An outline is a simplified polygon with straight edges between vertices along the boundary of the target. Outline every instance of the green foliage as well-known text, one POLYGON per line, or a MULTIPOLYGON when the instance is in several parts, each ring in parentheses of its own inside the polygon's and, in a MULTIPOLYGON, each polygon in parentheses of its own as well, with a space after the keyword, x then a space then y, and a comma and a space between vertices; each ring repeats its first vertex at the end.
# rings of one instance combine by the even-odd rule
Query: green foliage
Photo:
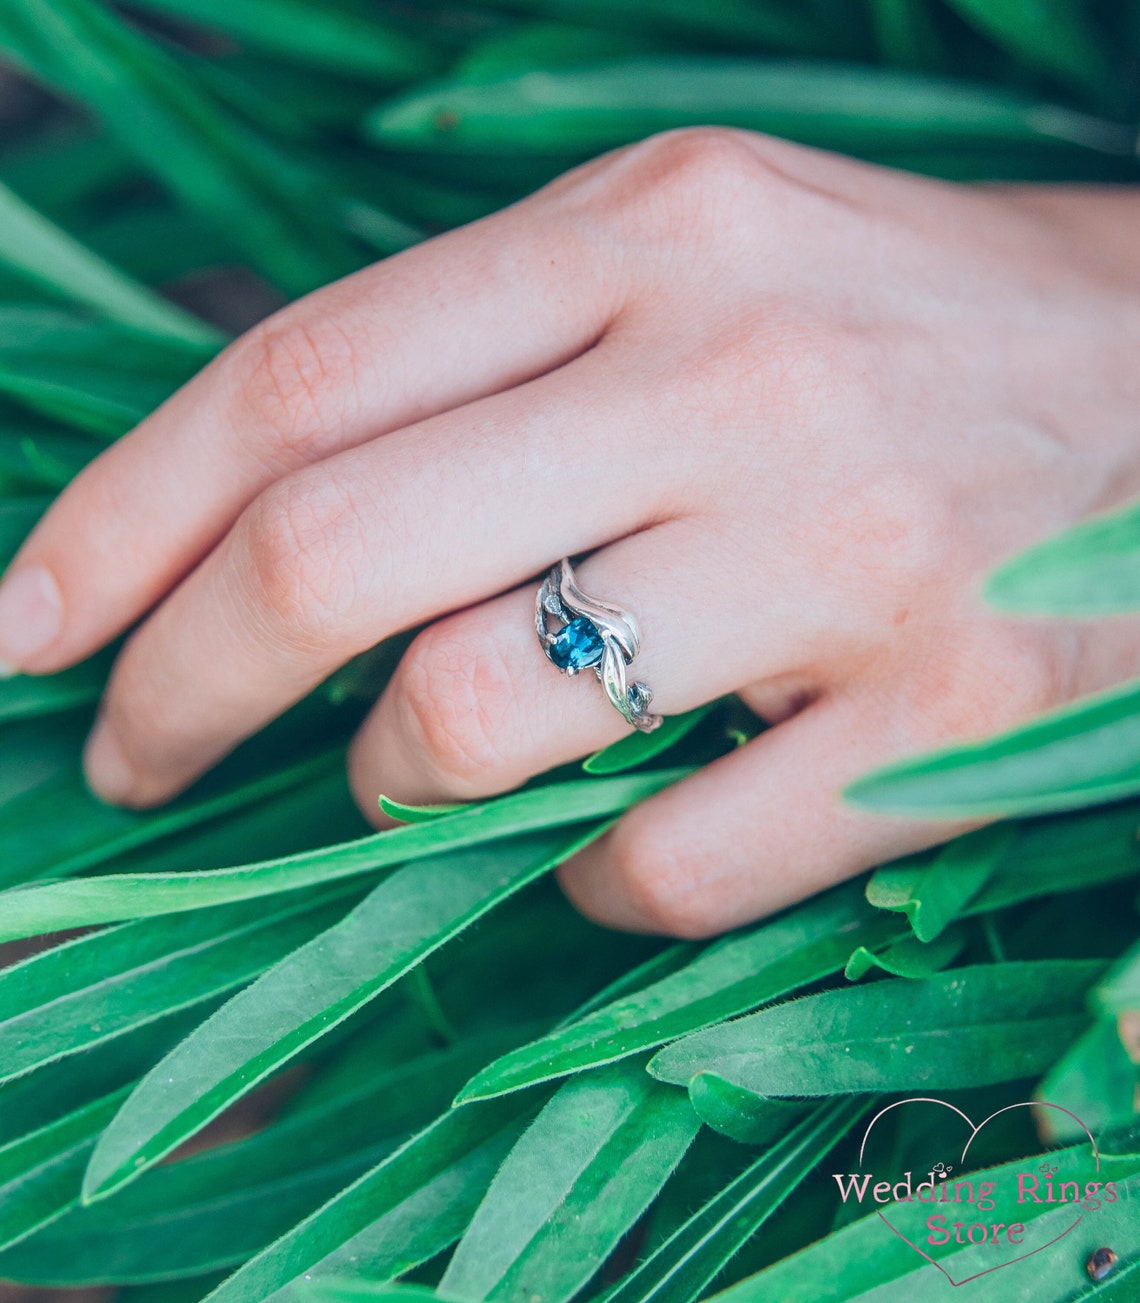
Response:
POLYGON ((775 919, 711 945, 684 967, 608 1004, 487 1066, 461 1093, 458 1102, 490 1096, 603 1064, 672 1040, 698 1028, 723 1021, 842 969, 856 945, 879 945, 902 933, 889 919, 877 915, 867 905, 858 886, 841 887, 775 919))
MULTIPOLYGON (((122 1286, 120 1303, 296 1303, 319 1299, 596 1299, 689 1303, 725 1287, 732 1302, 922 1298, 933 1269, 873 1217, 839 1218, 820 1160, 848 1152, 872 1101, 917 1089, 987 1091, 986 1111, 1034 1096, 1087 1120, 1125 1197, 1094 1228, 1120 1257, 1116 1273, 1094 1286, 1082 1267, 1092 1241, 998 1279, 1008 1300, 1122 1303, 1140 1280, 1140 1161, 1128 1027, 1140 1008, 1134 901, 1140 858, 1140 687, 1129 685, 988 742, 903 763, 854 785, 852 798, 881 810, 1004 818, 1002 823, 891 865, 717 941, 674 945, 606 933, 578 918, 542 875, 630 807, 753 735, 760 726, 737 702, 712 703, 493 801, 419 809, 384 802, 403 827, 371 835, 343 779, 344 744, 399 655, 396 642, 343 671, 166 809, 142 813, 102 807, 82 785, 77 758, 114 650, 58 676, 0 682, 0 940, 49 938, 0 973, 0 1276, 38 1284, 122 1286), (259 1130, 212 1146, 207 1124, 262 1082, 276 1101, 259 1130), (200 1132, 200 1151, 162 1162, 200 1132)), ((1138 181, 1140 9, 1072 0, 716 0, 491 0, 485 5, 344 0, 8 0, 0 9, 0 59, 51 101, 0 149, 0 563, 9 559, 56 491, 206 362, 236 327, 195 314, 201 283, 254 284, 260 311, 440 230, 487 214, 584 158, 659 130, 706 122, 748 127, 956 180, 1138 181)), ((1010 614, 1084 617, 1140 609, 1135 507, 1042 543, 989 580, 987 598, 1010 614)), ((1067 1113, 1041 1108, 1037 1130, 1062 1169, 1088 1149, 1067 1113)), ((1013 1131, 977 1161, 1002 1174, 1026 1149, 1013 1131)), ((1024 1218, 1063 1231, 1064 1213, 1041 1204, 1024 1218)))
POLYGON ((867 883, 866 898, 872 905, 905 914, 918 941, 934 941, 990 879, 1016 837, 1016 825, 1000 823, 951 841, 931 858, 920 857, 886 866, 876 871, 867 883))
MULTIPOLYGON (((724 1292, 721 1303, 758 1303, 775 1298, 787 1303, 910 1303, 929 1289, 932 1269, 899 1237, 886 1233, 877 1214, 870 1213, 814 1245, 724 1292)), ((1132 1278, 1140 1246, 1140 1229, 1135 1216, 1135 1200, 1140 1192, 1140 1157, 1134 1133, 1116 1150, 1102 1146, 1100 1176, 1117 1182, 1121 1194, 1116 1204, 1104 1205, 1065 1249, 1006 1268, 995 1277, 992 1297, 1013 1303, 1069 1303, 1073 1300, 1126 1300, 1130 1290, 1119 1273, 1098 1288, 1091 1285, 1084 1265, 1090 1252, 1101 1244, 1112 1244, 1132 1278)), ((1018 1215, 1037 1244, 1045 1244, 1073 1223, 1073 1205, 1018 1204, 1018 1215)), ((994 1265, 984 1259, 993 1246, 966 1246, 939 1260, 957 1281, 967 1280, 975 1271, 994 1265)), ((975 1180, 991 1179, 998 1188, 1039 1165, 1032 1157, 986 1169, 973 1174, 975 1180)), ((1058 1167, 1057 1181, 1080 1171, 1079 1161, 1089 1151, 1086 1143, 1048 1154, 1049 1163, 1058 1167)))
POLYGON ((1088 521, 1014 558, 989 579, 985 592, 991 603, 1003 610, 1031 614, 1082 617, 1112 614, 1140 609, 1140 508, 1130 507, 1122 512, 1088 521))
POLYGON ((1104 966, 1096 961, 1055 960, 958 967, 920 981, 898 979, 813 994, 691 1035, 658 1052, 649 1071, 660 1080, 685 1085, 698 1073, 711 1072, 746 1090, 769 1096, 820 1096, 876 1090, 949 1090, 1037 1076, 1055 1059, 1055 1046, 1068 1044, 1088 1023, 1084 995, 1104 966))

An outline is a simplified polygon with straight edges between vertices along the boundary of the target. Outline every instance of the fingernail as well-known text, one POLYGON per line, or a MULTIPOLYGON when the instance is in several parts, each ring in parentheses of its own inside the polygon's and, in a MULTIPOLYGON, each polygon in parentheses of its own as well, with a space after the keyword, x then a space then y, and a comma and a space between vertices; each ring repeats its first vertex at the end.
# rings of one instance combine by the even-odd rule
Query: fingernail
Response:
POLYGON ((28 565, 12 569, 0 583, 0 661, 6 674, 14 673, 58 636, 62 622, 62 604, 58 588, 50 572, 42 566, 28 565))
POLYGON ((122 804, 128 799, 135 785, 135 775, 127 760, 113 729, 105 720, 100 720, 95 725, 88 739, 84 753, 84 769, 87 781, 95 795, 109 804, 122 804))

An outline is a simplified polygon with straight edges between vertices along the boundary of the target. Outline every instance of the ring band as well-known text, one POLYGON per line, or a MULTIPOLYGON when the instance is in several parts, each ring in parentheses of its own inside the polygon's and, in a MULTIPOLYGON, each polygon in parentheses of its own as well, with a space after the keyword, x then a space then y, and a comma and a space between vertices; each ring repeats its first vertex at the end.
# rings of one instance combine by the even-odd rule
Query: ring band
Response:
POLYGON ((639 679, 628 684, 626 670, 640 651, 640 634, 635 617, 620 608, 587 596, 577 585, 569 558, 564 558, 553 567, 536 594, 535 626, 546 657, 563 673, 571 678, 584 668, 592 667, 612 704, 631 725, 646 733, 660 726, 663 717, 647 712, 653 695, 650 687, 639 679), (562 622, 561 627, 552 633, 548 623, 552 615, 562 622))

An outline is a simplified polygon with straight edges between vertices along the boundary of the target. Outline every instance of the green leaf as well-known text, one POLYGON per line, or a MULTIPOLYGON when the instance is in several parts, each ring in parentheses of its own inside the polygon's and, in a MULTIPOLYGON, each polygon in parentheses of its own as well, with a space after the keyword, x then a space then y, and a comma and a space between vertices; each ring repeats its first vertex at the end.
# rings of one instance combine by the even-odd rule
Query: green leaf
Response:
POLYGON ((131 156, 110 134, 92 129, 91 123, 48 115, 47 121, 10 141, 0 154, 0 173, 5 183, 40 210, 54 215, 83 206, 137 179, 131 156))
POLYGON ((6 1249, 54 1222, 78 1202, 80 1182, 86 1162, 97 1136, 124 1098, 126 1092, 122 1090, 80 1108, 36 1132, 0 1146, 0 1250, 6 1249))
POLYGON ((812 1108, 807 1102, 768 1098, 739 1087, 711 1072, 700 1072, 689 1081, 688 1090, 691 1103, 701 1120, 714 1130, 742 1144, 767 1147, 812 1108))
POLYGON ((499 7, 532 16, 638 33, 657 33, 686 39, 690 43, 728 44, 733 49, 744 43, 776 48, 835 49, 837 31, 841 42, 846 31, 842 18, 823 25, 807 13, 798 13, 781 4, 758 4, 751 0, 718 0, 718 4, 695 10, 683 0, 656 0, 656 4, 640 0, 499 0, 499 7))
POLYGON ((1134 682, 1084 699, 989 740, 957 746, 888 765, 852 783, 843 794, 853 804, 879 812, 931 817, 1006 817, 1066 810, 1126 797, 1140 791, 1140 683, 1134 682))
POLYGON ((517 1143, 496 1176, 457 1249, 439 1286, 441 1296, 461 1300, 540 1298, 546 1303, 567 1301, 593 1276, 626 1230, 638 1219, 685 1153, 701 1125, 684 1094, 655 1084, 645 1073, 641 1061, 613 1065, 564 1084, 517 1143))
POLYGON ((844 1139, 870 1105, 865 1101, 837 1100, 818 1106, 796 1127, 685 1222, 607 1296, 607 1303, 685 1303, 700 1297, 723 1268, 777 1210, 840 1139, 844 1139))
POLYGON ((1140 943, 1137 943, 1115 962, 1091 993, 1095 1007, 1107 1014, 1117 1014, 1140 1009, 1140 943))
POLYGON ((1051 1069, 1040 1084, 1035 1097, 1069 1111, 1040 1107, 1035 1114, 1037 1129, 1042 1138, 1054 1144, 1078 1142, 1085 1137, 1085 1126, 1095 1135, 1135 1117, 1137 1092, 1140 1087, 1140 1071, 1129 1059, 1120 1038, 1114 1018, 1102 1018, 1077 1040, 1051 1069))
POLYGON ((249 1090, 390 985, 476 919, 571 854, 593 836, 561 832, 520 839, 505 846, 461 852, 412 865, 388 878, 345 918, 284 959, 215 1014, 146 1077, 108 1127, 93 1156, 84 1183, 85 1201, 106 1196, 161 1159, 249 1090))
POLYGON ((983 592, 986 600, 1000 609, 1017 613, 1051 616, 1095 617, 1140 609, 1140 504, 1114 514, 1087 521, 1012 558, 990 577, 983 592))
POLYGON ((91 249, 147 284, 163 285, 231 263, 240 252, 234 241, 228 240, 215 229, 203 225, 196 214, 175 206, 161 195, 153 203, 115 210, 84 228, 84 240, 91 249))
POLYGON ((133 0, 136 7, 154 10, 177 18, 214 27, 271 54, 335 73, 384 81, 403 81, 427 76, 441 69, 442 61, 438 47, 387 21, 382 11, 361 12, 317 0, 244 0, 239 6, 222 0, 133 0))
POLYGON ((664 717, 661 724, 651 733, 634 732, 605 748, 592 754, 582 763, 584 772, 600 775, 622 772, 654 758, 663 753, 686 736, 706 718, 719 703, 713 702, 681 715, 664 717))
POLYGON ((105 8, 86 0, 8 0, 0 13, 0 46, 20 66, 95 113, 149 171, 182 202, 241 244, 252 263, 289 292, 301 293, 355 268, 358 260, 326 218, 328 197, 315 170, 261 137, 217 106, 202 90, 179 62, 105 8))
POLYGON ((921 980, 891 979, 804 997, 695 1034, 658 1052, 649 1068, 658 1079, 684 1085, 698 1072, 709 1071, 762 1096, 817 1096, 849 1092, 976 1087, 1040 1074, 1089 1023, 1084 1010, 1084 993, 1105 967, 1098 961, 1051 960, 958 968, 921 980))
MULTIPOLYGON (((930 1297, 932 1267, 903 1240, 887 1231, 878 1214, 870 1214, 717 1295, 717 1303, 911 1303, 930 1297)), ((1065 1250, 1048 1252, 1006 1265, 994 1279, 997 1293, 976 1293, 977 1298, 1000 1299, 1002 1303, 1070 1303, 1092 1299, 1105 1303, 1112 1297, 1091 1284, 1084 1265, 1090 1252, 1103 1243, 1115 1245, 1124 1260, 1140 1254, 1140 1226, 1134 1213, 1140 1193, 1139 1161, 1135 1153, 1117 1157, 1102 1150, 1099 1180, 1116 1180, 1120 1198, 1086 1217, 1065 1250)), ((1043 1160, 1061 1169, 1055 1180, 1086 1175, 1089 1149, 1087 1141, 1072 1148, 1025 1158, 970 1174, 973 1181, 991 1181, 997 1191, 1017 1188, 1017 1173, 1035 1170, 1043 1160)), ((1072 1205, 1025 1202, 1017 1205, 1017 1218, 1027 1227, 1025 1242, 1046 1245, 1074 1222, 1072 1205)), ((938 1259, 954 1280, 964 1281, 992 1264, 993 1245, 966 1246, 938 1259)), ((1111 1302, 1121 1303, 1129 1297, 1127 1289, 1111 1302)))
POLYGON ((987 883, 1015 840, 1017 829, 1013 823, 999 823, 958 838, 948 843, 931 859, 906 860, 880 867, 867 882, 866 897, 873 906, 906 914, 917 940, 929 943, 940 935, 987 883))
POLYGON ((445 156, 505 153, 567 161, 623 145, 663 130, 712 123, 767 132, 821 147, 881 156, 895 150, 933 150, 941 147, 1080 148, 1125 156, 1132 152, 1135 134, 1128 128, 1002 89, 896 70, 837 64, 687 55, 669 55, 606 62, 592 66, 531 71, 492 82, 436 82, 381 105, 365 122, 370 139, 391 149, 430 151, 445 156))
POLYGON ((312 1299, 328 1303, 366 1303, 378 1299, 388 1300, 392 1303, 438 1303, 438 1295, 431 1287, 399 1282, 374 1282, 335 1278, 324 1282, 315 1282, 307 1292, 312 1299))
POLYGON ((878 946, 902 933, 897 922, 874 913, 864 903, 857 883, 835 889, 748 931, 716 942, 686 966, 640 990, 626 995, 486 1067, 460 1094, 459 1101, 483 1098, 619 1059, 736 1015, 842 969, 855 945, 878 946))
POLYGON ((18 675, 0 681, 0 723, 23 718, 37 718, 93 704, 101 694, 109 669, 110 657, 102 654, 60 673, 47 676, 30 676, 18 675))
MULTIPOLYGON (((60 1122, 68 1116, 133 1083, 222 1002, 219 997, 156 1021, 141 1024, 113 1040, 103 1041, 78 1054, 50 1062, 19 1077, 0 1083, 0 1119, 6 1144, 60 1122)), ((76 1179, 75 1193, 78 1197, 81 1170, 76 1179)))
POLYGON ((410 805, 400 802, 381 794, 378 801, 379 807, 384 814, 403 823, 419 823, 428 822, 443 815, 450 815, 469 808, 472 803, 440 803, 428 805, 410 805))
MULTIPOLYGON (((15 802, 0 833, 0 884, 9 885, 48 874, 61 877, 91 869, 165 839, 238 812, 259 807, 279 794, 317 787, 327 793, 326 781, 331 775, 340 780, 344 756, 338 748, 249 780, 221 784, 211 779, 172 804, 144 813, 106 805, 94 799, 74 764, 15 802)), ((4 896, 3 915, 16 897, 4 896)), ((117 917, 130 917, 134 911, 126 910, 117 917)))
POLYGON ((203 349, 203 360, 225 342, 222 334, 136 282, 103 260, 35 210, 5 186, 0 183, 0 265, 29 279, 38 287, 92 308, 125 325, 203 349))
POLYGON ((871 0, 871 16, 875 31, 876 43, 885 63, 903 67, 936 69, 946 64, 946 50, 928 0, 871 0))
POLYGON ((171 338, 144 333, 105 319, 93 319, 74 310, 27 304, 0 303, 0 393, 67 425, 104 438, 115 438, 143 418, 201 366, 206 356, 198 345, 191 348, 171 338))
MULTIPOLYGON (((451 1049, 420 1054, 397 1066, 377 1065, 373 1072, 292 1111, 255 1134, 154 1169, 112 1198, 74 1210, 16 1251, 0 1257, 0 1271, 28 1282, 71 1284, 172 1280, 242 1263, 394 1150, 446 1106, 447 1099, 472 1064, 503 1040, 502 1031, 451 1049)), ((75 1175, 73 1197, 78 1197, 80 1173, 75 1175)))
POLYGON ((967 938, 964 929, 953 925, 940 933, 935 940, 926 943, 913 935, 903 936, 877 952, 861 945, 853 952, 846 965, 845 976, 851 981, 858 981, 875 967, 893 976, 915 979, 929 977, 953 962, 965 947, 967 938))
POLYGON ((613 816, 692 771, 676 769, 604 779, 592 779, 553 784, 483 803, 427 823, 398 828, 340 845, 233 868, 201 872, 110 874, 94 879, 29 887, 5 894, 0 912, 0 940, 14 939, 72 927, 176 912, 265 896, 363 873, 539 829, 560 827, 613 816))
POLYGON ((1136 837, 1140 822, 1140 802, 1131 801, 1080 811, 1020 821, 1017 836, 1004 861, 1000 862, 988 883, 964 910, 969 916, 1057 893, 1091 887, 1134 875, 1140 870, 1140 843, 1136 837))
POLYGON ((20 491, 55 492, 63 487, 102 450, 100 443, 81 435, 30 425, 23 429, 7 424, 0 432, 0 481, 9 485, 19 483, 20 491))
POLYGON ((452 71, 455 78, 474 81, 496 80, 540 68, 586 64, 646 53, 654 48, 656 38, 646 31, 610 30, 593 26, 580 26, 556 22, 523 22, 496 29, 472 46, 452 71))
POLYGON ((676 942, 653 954, 641 963, 627 969, 601 989, 595 992, 557 1025, 559 1031, 570 1027, 586 1016, 630 994, 651 986, 661 979, 677 971, 707 947, 695 942, 676 942))
POLYGON ((0 970, 0 1080, 18 1076, 42 1064, 78 1052, 178 1010, 186 1008, 243 985, 342 916, 351 901, 351 890, 317 890, 285 898, 272 910, 256 902, 201 911, 189 916, 146 920, 83 936, 0 970))
POLYGON ((1098 91, 1114 79, 1113 62, 1102 38, 1086 16, 1088 7, 1079 0, 949 0, 949 4, 962 18, 1008 50, 1011 54, 1032 66, 1054 74, 1080 88, 1098 91))
POLYGON ((69 715, 41 720, 16 721, 0 726, 0 810, 3 814, 0 827, 9 822, 12 805, 18 804, 26 794, 52 782, 71 767, 85 731, 82 723, 69 715))
POLYGON ((262 1303, 303 1275, 315 1279, 342 1276, 350 1269, 381 1278, 397 1276, 442 1251, 462 1233, 533 1105, 515 1099, 451 1110, 244 1265, 210 1295, 210 1303, 262 1303))

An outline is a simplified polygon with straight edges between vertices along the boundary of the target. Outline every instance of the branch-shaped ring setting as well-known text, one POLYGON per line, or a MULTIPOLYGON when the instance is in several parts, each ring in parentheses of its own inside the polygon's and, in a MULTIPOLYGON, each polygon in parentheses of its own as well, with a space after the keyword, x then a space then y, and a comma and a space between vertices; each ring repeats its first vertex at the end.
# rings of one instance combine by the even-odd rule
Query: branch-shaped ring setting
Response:
POLYGON ((584 668, 592 667, 612 704, 630 724, 647 733, 660 725, 663 717, 647 712, 653 692, 642 680, 627 682, 626 670, 640 650, 640 634, 635 617, 618 607, 587 596, 577 585, 569 558, 564 558, 553 567, 536 594, 535 628, 547 658, 562 672, 571 678, 584 668), (561 622, 561 627, 551 632, 550 616, 561 622))

